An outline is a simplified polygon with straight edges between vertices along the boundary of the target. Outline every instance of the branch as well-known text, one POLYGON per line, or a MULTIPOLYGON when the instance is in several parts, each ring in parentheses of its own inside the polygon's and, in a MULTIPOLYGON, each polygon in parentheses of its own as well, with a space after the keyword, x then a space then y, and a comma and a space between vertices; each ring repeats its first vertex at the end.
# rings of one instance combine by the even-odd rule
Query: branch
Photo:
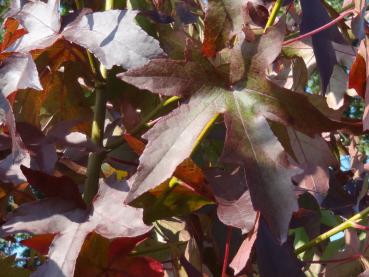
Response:
MULTIPOLYGON (((104 128, 106 112, 106 83, 100 85, 98 81, 96 84, 95 95, 94 116, 92 126, 91 135, 91 139, 98 147, 103 147, 103 140, 104 128)), ((85 181, 83 198, 87 205, 91 205, 92 201, 98 190, 98 185, 100 174, 101 169, 101 165, 105 157, 105 152, 97 152, 95 153, 91 153, 88 160, 87 171, 87 177, 85 181)), ((100 66, 100 72, 102 77, 105 81, 107 78, 108 72, 104 66, 100 66)), ((114 5, 114 0, 106 0, 105 6, 105 10, 111 9, 114 5)), ((92 70, 96 70, 93 65, 92 57, 88 57, 90 61, 92 70)))
POLYGON ((267 29, 272 26, 282 5, 283 0, 277 0, 272 10, 265 27, 264 30, 265 33, 267 29))
POLYGON ((347 220, 338 225, 326 232, 318 236, 304 245, 299 248, 295 250, 295 254, 297 255, 302 253, 309 249, 314 247, 324 241, 328 239, 332 236, 347 229, 351 227, 355 227, 357 221, 363 220, 369 213, 369 207, 367 207, 367 208, 356 214, 347 220))

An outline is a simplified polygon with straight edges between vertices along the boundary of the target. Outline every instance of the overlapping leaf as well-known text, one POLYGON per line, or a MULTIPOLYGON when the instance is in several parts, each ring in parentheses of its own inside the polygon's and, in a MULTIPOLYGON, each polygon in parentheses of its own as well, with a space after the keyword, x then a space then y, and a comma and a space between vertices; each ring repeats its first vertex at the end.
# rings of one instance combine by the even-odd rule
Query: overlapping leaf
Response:
POLYGON ((53 44, 58 38, 58 34, 61 26, 59 8, 59 0, 50 0, 46 3, 39 1, 29 2, 21 7, 20 11, 11 16, 18 20, 27 31, 28 32, 12 45, 5 50, 9 52, 19 52, 26 53, 36 49, 43 49, 53 44))
POLYGON ((241 229, 243 233, 248 233, 253 228, 255 220, 256 214, 252 204, 249 189, 247 185, 246 173, 244 167, 237 166, 231 169, 225 170, 212 168, 207 171, 207 177, 212 188, 218 205, 217 211, 218 217, 225 225, 229 225, 241 229))
MULTIPOLYGON (((185 95, 193 95, 187 104, 183 105, 167 116, 162 118, 144 137, 148 140, 148 144, 140 159, 140 164, 137 173, 129 180, 133 187, 126 201, 130 201, 169 178, 178 164, 190 155, 197 138, 210 120, 218 113, 224 113, 228 132, 224 155, 226 161, 245 166, 247 178, 253 203, 266 219, 273 232, 281 241, 285 241, 289 221, 293 211, 297 210, 297 205, 292 188, 291 177, 298 172, 291 169, 287 170, 280 159, 283 149, 274 136, 269 127, 266 118, 292 127, 309 134, 342 128, 359 127, 338 120, 335 113, 331 114, 324 101, 320 96, 306 95, 281 88, 269 81, 265 77, 265 71, 268 66, 280 53, 284 30, 284 25, 282 20, 277 26, 272 29, 258 41, 243 43, 244 67, 247 78, 243 84, 239 83, 240 88, 232 90, 212 83, 197 90, 194 86, 190 87, 185 83, 179 83, 179 88, 167 89, 153 85, 156 78, 151 71, 152 67, 158 72, 157 66, 162 66, 164 75, 166 71, 164 60, 152 60, 148 66, 140 68, 118 75, 124 80, 134 85, 148 89, 155 93, 165 92, 167 96, 170 92, 177 96, 182 87, 187 88, 185 95)), ((170 80, 172 74, 167 72, 167 76, 160 75, 159 80, 170 80)), ((174 61, 166 60, 169 66, 173 65, 174 61)))
POLYGON ((127 68, 131 68, 143 65, 151 58, 157 57, 163 54, 158 42, 147 34, 135 23, 136 11, 126 10, 113 10, 111 11, 99 12, 78 17, 77 19, 66 27, 62 33, 63 37, 70 41, 78 44, 90 50, 108 69, 115 65, 119 65, 127 68))
POLYGON ((141 235, 148 232, 151 228, 143 223, 142 218, 142 210, 123 205, 123 201, 127 195, 128 187, 125 181, 120 182, 113 179, 100 182, 100 189, 94 201, 92 211, 79 209, 74 202, 67 201, 61 198, 53 197, 23 205, 8 217, 7 221, 0 229, 1 236, 5 236, 19 232, 28 232, 34 234, 56 234, 48 253, 48 261, 38 268, 34 276, 73 276, 76 260, 87 235, 93 231, 109 239, 121 237, 133 237, 141 235))
POLYGON ((18 5, 10 15, 14 18, 20 21, 21 25, 27 30, 27 34, 23 36, 6 49, 7 52, 19 52, 26 53, 38 49, 44 49, 50 46, 59 39, 64 38, 72 42, 80 45, 90 50, 108 69, 115 65, 119 65, 128 68, 140 66, 148 62, 148 59, 164 54, 159 45, 158 41, 148 35, 135 23, 136 11, 128 10, 115 10, 93 13, 89 10, 83 10, 76 19, 61 30, 61 24, 59 8, 59 0, 50 0, 46 3, 39 0, 26 3, 25 5, 18 5), (19 7, 20 11, 16 11, 19 7))
MULTIPOLYGON (((333 25, 333 26, 312 36, 312 42, 313 48, 322 82, 322 90, 325 94, 334 66, 337 62, 332 42, 345 43, 342 36, 338 30, 337 26, 333 25)), ((322 3, 318 0, 301 0, 302 15, 301 30, 302 33, 306 33, 316 29, 328 23, 330 20, 329 16, 322 3)))

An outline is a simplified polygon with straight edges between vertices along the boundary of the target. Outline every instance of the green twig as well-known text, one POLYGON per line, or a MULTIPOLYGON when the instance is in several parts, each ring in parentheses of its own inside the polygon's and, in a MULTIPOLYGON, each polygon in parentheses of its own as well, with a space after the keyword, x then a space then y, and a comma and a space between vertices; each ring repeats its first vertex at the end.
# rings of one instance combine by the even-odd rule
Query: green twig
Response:
POLYGON ((84 8, 84 0, 75 0, 75 2, 77 9, 81 9, 84 8))
POLYGON ((369 207, 367 207, 367 208, 356 214, 347 220, 331 229, 328 231, 318 236, 304 245, 299 248, 295 250, 295 254, 298 255, 304 252, 309 249, 314 247, 324 241, 328 239, 334 235, 347 229, 351 227, 353 227, 353 223, 357 223, 356 222, 364 219, 369 213, 369 207))
MULTIPOLYGON (((104 127, 106 112, 106 84, 100 84, 97 81, 95 92, 95 97, 94 116, 92 126, 91 135, 91 139, 98 147, 103 147, 103 141, 104 127)), ((83 198, 87 205, 91 205, 92 201, 98 190, 98 185, 100 174, 101 169, 101 165, 105 157, 105 152, 97 152, 95 153, 91 153, 88 160, 87 171, 87 177, 85 182, 83 198)), ((107 78, 108 72, 104 66, 100 66, 100 71, 102 78, 106 80, 107 78)), ((114 0, 106 0, 106 5, 105 10, 107 10, 114 6, 114 0)), ((93 61, 89 57, 92 69, 96 71, 93 61)))
MULTIPOLYGON (((145 116, 139 124, 131 130, 129 130, 129 133, 133 135, 136 134, 146 127, 146 125, 149 121, 153 119, 154 116, 158 113, 164 108, 177 101, 181 98, 177 96, 174 96, 162 102, 157 106, 146 116, 145 116)), ((116 148, 125 143, 124 137, 120 137, 115 140, 107 145, 106 148, 108 151, 116 148)))
MULTIPOLYGON (((170 245, 168 244, 164 244, 166 245, 161 245, 154 247, 148 248, 148 247, 144 250, 130 253, 129 256, 141 256, 151 254, 156 252, 170 250, 170 245)), ((173 244, 177 246, 178 247, 184 246, 188 243, 187 242, 183 242, 182 241, 178 242, 174 242, 170 243, 173 244)))
POLYGON ((275 20, 280 9, 282 5, 283 0, 277 0, 275 4, 274 5, 267 22, 265 28, 264 27, 264 32, 266 32, 266 30, 274 24, 275 20))

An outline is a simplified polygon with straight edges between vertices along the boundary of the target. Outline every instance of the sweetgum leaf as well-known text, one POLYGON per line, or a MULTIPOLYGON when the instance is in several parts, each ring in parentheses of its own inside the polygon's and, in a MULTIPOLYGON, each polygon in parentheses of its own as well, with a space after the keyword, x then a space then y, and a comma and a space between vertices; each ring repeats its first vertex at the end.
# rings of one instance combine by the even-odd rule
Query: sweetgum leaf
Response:
POLYGON ((144 65, 150 59, 163 55, 163 52, 159 45, 158 41, 146 34, 134 21, 138 11, 126 10, 112 10, 108 11, 92 13, 79 17, 71 23, 63 30, 62 35, 65 39, 80 45, 90 50, 108 70, 115 65, 119 65, 128 68, 136 67, 144 65))
POLYGON ((123 73, 118 74, 117 77, 121 78, 122 80, 139 88, 148 90, 154 93, 170 96, 187 96, 194 93, 204 85, 221 84, 221 82, 217 73, 212 66, 206 63, 201 64, 196 62, 165 59, 154 59, 144 66, 139 68, 133 69, 123 73))
POLYGON ((0 70, 0 85, 1 89, 0 100, 0 122, 7 125, 12 141, 12 153, 4 159, 0 161, 0 179, 5 182, 11 182, 18 185, 26 180, 20 169, 20 165, 30 166, 30 156, 23 144, 22 140, 16 132, 15 120, 9 101, 5 98, 18 89, 23 89, 31 87, 37 89, 42 89, 38 76, 36 67, 30 55, 26 55, 16 54, 4 60, 0 70))
POLYGON ((6 97, 12 93, 20 89, 32 88, 38 90, 43 90, 38 76, 37 68, 31 56, 32 55, 24 55, 18 54, 10 57, 4 60, 1 66, 0 71, 0 81, 1 93, 6 97))
MULTIPOLYGON (((186 158, 182 163, 178 165, 174 173, 174 176, 180 179, 188 185, 197 193, 209 199, 213 199, 213 195, 209 189, 206 183, 205 176, 202 170, 191 158, 186 158)), ((141 155, 144 150, 145 146, 143 142, 128 134, 124 134, 124 138, 128 144, 136 154, 141 155)))
POLYGON ((293 253, 293 248, 291 243, 287 242, 282 245, 278 244, 274 239, 265 221, 261 217, 260 221, 257 237, 255 244, 256 254, 258 258, 257 261, 258 267, 260 272, 260 276, 272 277, 273 276, 292 276, 301 277, 306 275, 301 271, 302 264, 293 253))
POLYGON ((224 110, 223 97, 224 90, 220 88, 206 87, 202 87, 190 100, 188 104, 183 105, 168 115, 163 118, 151 129, 143 137, 149 141, 140 159, 140 164, 135 175, 130 178, 129 182, 132 188, 125 202, 128 203, 147 191, 155 187, 163 182, 170 177, 178 165, 188 157, 191 153, 196 140, 207 124, 216 114, 220 113, 224 110))
POLYGON ((206 57, 214 57, 217 51, 217 47, 216 43, 218 39, 218 37, 222 35, 223 28, 227 19, 227 16, 223 1, 209 0, 207 8, 204 22, 205 26, 204 35, 204 40, 202 48, 202 51, 206 57))
POLYGON ((265 118, 261 115, 254 112, 252 107, 256 104, 248 97, 247 91, 235 91, 232 98, 229 101, 225 118, 227 133, 222 159, 225 162, 241 165, 245 167, 245 177, 249 186, 251 197, 256 210, 260 210, 270 227, 272 232, 279 241, 284 242, 287 237, 288 226, 293 212, 298 209, 297 203, 292 186, 291 177, 297 173, 295 169, 287 169, 283 164, 283 148, 272 132, 265 118))
POLYGON ((245 1, 222 0, 218 1, 214 0, 210 0, 207 4, 204 23, 205 27, 204 32, 204 39, 202 47, 202 51, 205 56, 210 57, 215 56, 216 52, 224 48, 232 38, 233 35, 241 31, 244 23, 245 11, 244 7, 245 1))
POLYGON ((164 272, 162 264, 158 261, 148 257, 131 257, 127 255, 132 251, 136 244, 139 244, 144 238, 141 236, 133 238, 120 238, 109 240, 93 233, 87 238, 82 248, 80 255, 77 260, 75 276, 122 276, 139 277, 143 276, 152 277, 160 277, 164 276, 164 272))
POLYGON ((39 0, 35 1, 29 2, 22 6, 19 12, 12 16, 20 22, 22 26, 29 32, 23 36, 11 46, 6 49, 7 52, 19 52, 26 53, 36 49, 43 49, 53 44, 58 39, 58 35, 61 26, 59 8, 59 0, 48 0, 47 4, 39 0))
MULTIPOLYGON (((188 104, 183 105, 167 116, 160 119, 156 125, 143 137, 148 139, 148 144, 140 159, 140 164, 136 173, 129 181, 132 186, 132 190, 126 201, 131 201, 148 190, 157 186, 170 177, 178 165, 191 154, 193 146, 200 132, 215 114, 224 112, 228 134, 223 157, 226 162, 243 166, 246 171, 246 177, 254 207, 259 210, 268 223, 274 235, 282 242, 286 241, 288 227, 292 213, 297 210, 297 204, 292 186, 291 177, 297 174, 297 170, 284 168, 287 161, 283 161, 283 148, 270 129, 267 119, 293 128, 307 134, 311 135, 327 131, 347 128, 360 132, 362 127, 358 124, 342 121, 337 112, 332 112, 327 106, 324 98, 320 96, 299 93, 279 87, 266 78, 266 70, 268 66, 280 53, 283 40, 285 25, 282 21, 275 26, 269 28, 267 33, 254 42, 243 42, 240 55, 247 80, 239 83, 228 89, 213 84, 209 87, 204 86, 196 92, 193 92, 188 104)), ((130 77, 125 80, 135 85, 141 85, 144 79, 145 88, 160 93, 154 85, 155 76, 146 76, 144 67, 134 70, 141 73, 145 76, 141 80, 139 74, 130 77)), ((166 63, 160 61, 167 77, 169 81, 172 74, 165 69, 166 63)), ((130 75, 131 70, 121 75, 125 78, 130 75)), ((173 63, 168 61, 169 66, 173 63)))
POLYGON ((337 160, 332 153, 327 143, 320 135, 316 135, 313 137, 308 136, 291 128, 275 124, 270 125, 274 133, 290 155, 297 162, 298 166, 304 170, 304 172, 298 175, 293 178, 301 188, 308 190, 317 200, 321 204, 328 191, 329 187, 329 167, 337 168, 339 164, 337 160))
POLYGON ((218 205, 217 212, 218 217, 225 225, 229 225, 241 229, 243 233, 248 233, 253 228, 255 220, 256 214, 252 204, 244 167, 236 166, 225 170, 213 168, 207 170, 206 175, 213 190, 218 205))
MULTIPOLYGON (((82 117, 88 118, 92 118, 92 112, 87 97, 84 96, 84 92, 81 86, 78 82, 78 67, 74 67, 74 64, 70 63, 65 64, 64 72, 57 72, 50 76, 51 80, 45 90, 46 94, 42 100, 42 108, 43 116, 53 116, 53 121, 57 123, 77 119, 82 117)), ((88 134, 90 126, 88 122, 84 122, 79 126, 78 130, 88 134)))
POLYGON ((256 240, 259 227, 260 217, 260 215, 258 215, 255 220, 255 223, 253 227, 247 235, 245 239, 242 243, 240 247, 230 264, 230 267, 234 270, 234 274, 238 274, 239 272, 245 268, 251 255, 254 244, 256 240))
POLYGON ((5 33, 2 40, 0 49, 1 51, 2 52, 12 44, 18 39, 28 32, 23 28, 20 28, 19 23, 16 19, 8 17, 4 23, 3 26, 5 33))
POLYGON ((21 165, 20 167, 23 173, 26 177, 28 182, 33 186, 45 194, 46 197, 59 197, 65 200, 72 201, 81 208, 85 208, 85 204, 82 198, 77 184, 74 183, 72 179, 66 176, 57 177, 49 175, 39 171, 33 170, 21 165))
POLYGON ((354 62, 350 70, 348 83, 348 87, 356 90, 357 94, 363 98, 365 98, 366 83, 367 81, 366 66, 365 59, 359 53, 356 57, 354 62))
MULTIPOLYGON (((337 64, 337 61, 332 42, 343 43, 345 42, 336 25, 333 26, 312 36, 312 43, 322 84, 322 90, 324 94, 329 82, 335 64, 337 64)), ((300 28, 302 33, 306 33, 318 28, 326 24, 330 21, 330 18, 322 3, 318 0, 301 0, 302 16, 302 20, 300 28)))
POLYGON ((123 237, 135 237, 146 233, 152 228, 143 223, 142 218, 142 210, 122 204, 128 192, 127 182, 123 181, 119 182, 112 179, 100 182, 100 189, 93 203, 93 208, 91 211, 80 209, 72 202, 56 197, 46 199, 22 205, 13 213, 9 215, 6 222, 0 229, 1 236, 5 236, 21 232, 25 232, 35 234, 57 234, 54 239, 48 253, 49 260, 42 264, 34 274, 36 276, 73 276, 76 260, 87 235, 93 231, 108 239, 123 237))
POLYGON ((32 125, 25 123, 17 123, 16 127, 18 132, 20 136, 23 141, 25 148, 30 152, 32 169, 37 169, 43 172, 48 174, 52 174, 54 170, 55 164, 58 159, 55 145, 46 141, 45 136, 40 129, 32 125))

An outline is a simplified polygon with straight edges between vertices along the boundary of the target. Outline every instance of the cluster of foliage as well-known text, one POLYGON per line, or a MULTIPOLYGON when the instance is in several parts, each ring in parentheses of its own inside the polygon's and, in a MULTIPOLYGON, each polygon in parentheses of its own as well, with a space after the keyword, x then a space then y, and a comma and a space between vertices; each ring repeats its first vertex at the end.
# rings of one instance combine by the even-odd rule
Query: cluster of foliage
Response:
POLYGON ((369 167, 366 163, 369 152, 369 91, 368 28, 366 19, 367 1, 279 0, 147 0, 107 1, 14 0, 1 2, 10 6, 3 17, 3 37, 0 47, 0 237, 0 275, 11 276, 228 276, 367 276, 369 272, 369 229, 366 218, 369 213, 369 167), (13 255, 21 245, 27 247, 27 253, 21 257, 13 255), (340 161, 345 157, 350 160, 350 169, 344 170, 340 161))

